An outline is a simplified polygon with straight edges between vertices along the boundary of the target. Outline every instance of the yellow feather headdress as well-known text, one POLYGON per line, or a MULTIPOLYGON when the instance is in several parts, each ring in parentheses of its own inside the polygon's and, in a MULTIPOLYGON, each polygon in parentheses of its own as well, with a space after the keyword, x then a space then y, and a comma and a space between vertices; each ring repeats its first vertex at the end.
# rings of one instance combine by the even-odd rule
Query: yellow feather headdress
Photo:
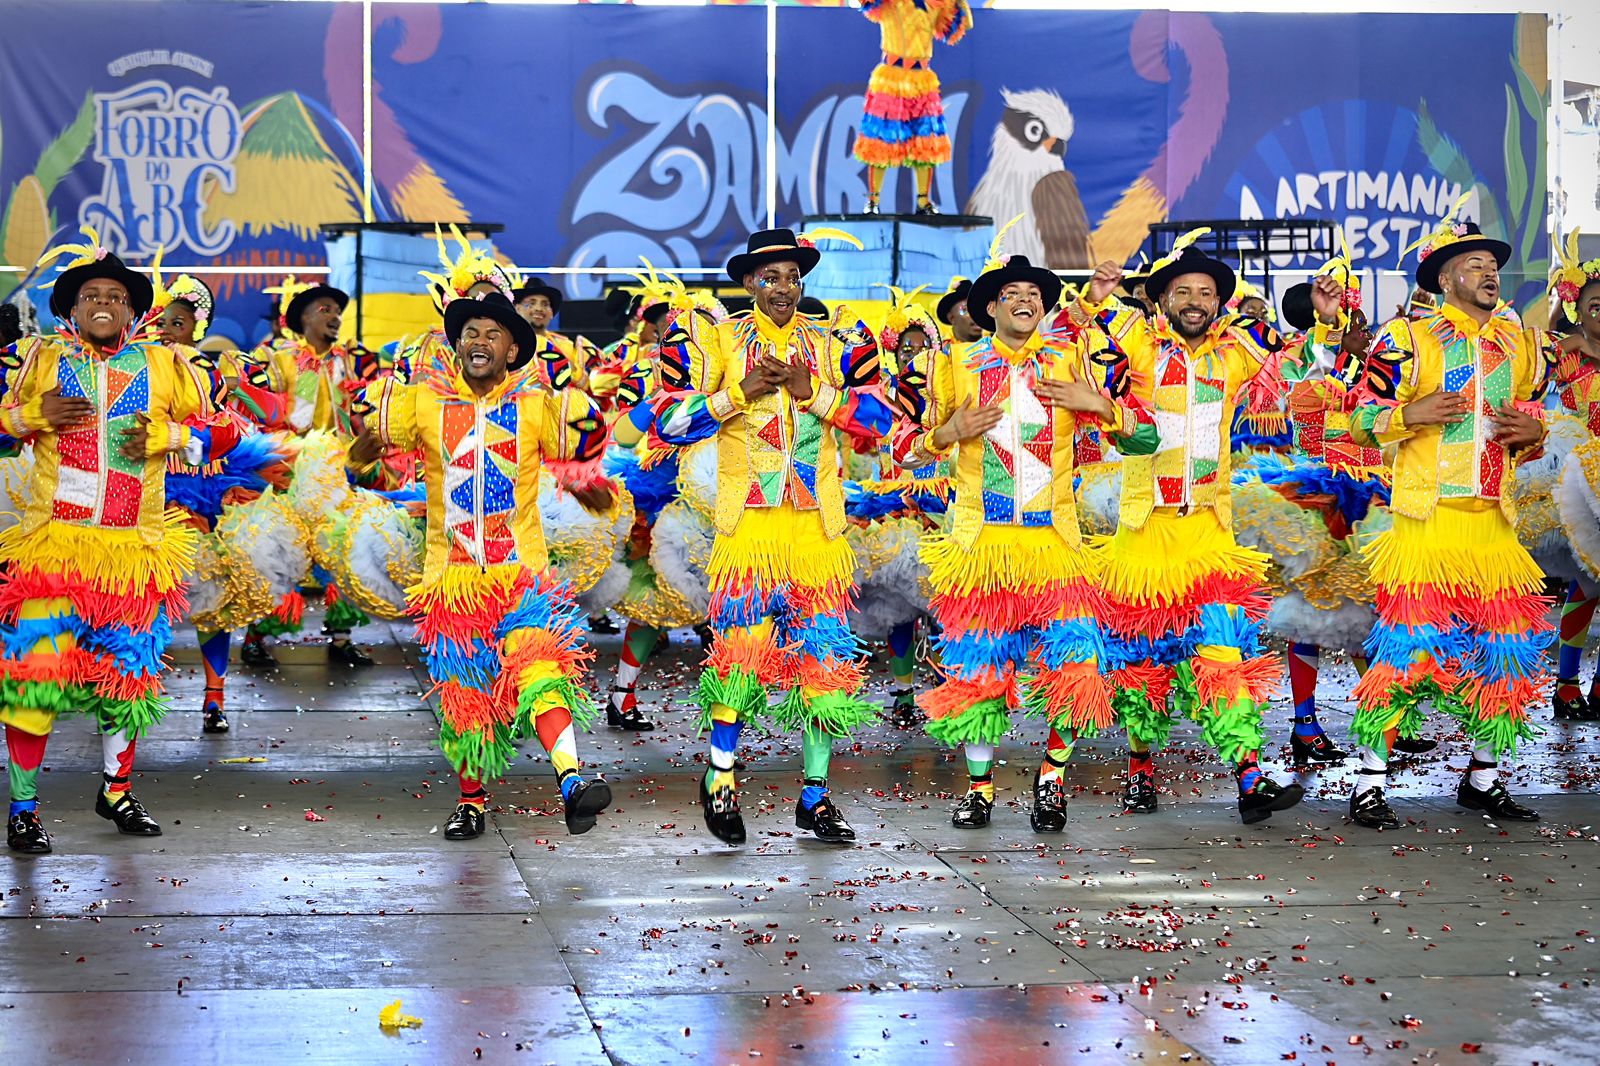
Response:
POLYGON ((39 259, 35 265, 36 270, 45 266, 68 254, 74 257, 62 268, 65 270, 88 264, 104 258, 109 254, 109 250, 101 245, 97 232, 94 228, 86 225, 80 229, 86 239, 86 243, 78 244, 64 243, 46 251, 39 259))
POLYGON ((982 273, 986 273, 992 270, 1002 269, 1006 264, 1007 257, 1002 255, 1005 239, 1009 232, 1025 217, 1025 213, 1014 217, 1004 224, 997 232, 990 246, 982 273))
POLYGON ((164 253, 164 247, 158 247, 151 265, 153 291, 152 312, 158 313, 176 299, 184 300, 191 305, 195 318, 194 339, 196 343, 203 339, 206 333, 214 304, 214 296, 208 286, 188 274, 179 274, 168 287, 164 282, 161 273, 161 264, 164 253))
POLYGON ((821 227, 796 235, 796 245, 803 247, 815 247, 816 242, 820 240, 834 240, 849 244, 859 250, 864 250, 864 244, 859 238, 843 230, 830 227, 821 227))
POLYGON ((465 295, 475 284, 489 282, 509 300, 513 298, 515 286, 507 272, 491 255, 476 248, 455 223, 450 223, 449 228, 458 245, 458 251, 453 258, 446 247, 442 230, 435 224, 435 233, 440 262, 446 273, 442 275, 429 271, 419 271, 419 275, 431 282, 441 303, 446 304, 465 295))
POLYGON ((1467 236, 1466 223, 1457 219, 1460 213, 1472 196, 1473 190, 1469 189, 1457 198, 1436 228, 1425 233, 1401 251, 1400 258, 1402 262, 1410 252, 1417 249, 1419 263, 1441 249, 1467 236))
POLYGON ((1561 307, 1568 320, 1575 323, 1579 321, 1577 303, 1583 290, 1590 282, 1600 282, 1600 258, 1583 261, 1579 259, 1579 246, 1580 230, 1574 229, 1558 247, 1559 264, 1551 271, 1550 291, 1561 307))
POLYGON ((918 329, 924 333, 931 346, 940 343, 941 334, 926 309, 914 301, 926 288, 925 284, 907 293, 896 286, 879 283, 873 287, 889 288, 891 299, 884 325, 879 333, 880 351, 886 356, 898 353, 901 335, 909 329, 918 329))
POLYGON ((1154 261, 1143 274, 1147 277, 1177 261, 1185 249, 1196 242, 1199 238, 1211 233, 1210 227, 1198 227, 1179 236, 1167 254, 1154 261))

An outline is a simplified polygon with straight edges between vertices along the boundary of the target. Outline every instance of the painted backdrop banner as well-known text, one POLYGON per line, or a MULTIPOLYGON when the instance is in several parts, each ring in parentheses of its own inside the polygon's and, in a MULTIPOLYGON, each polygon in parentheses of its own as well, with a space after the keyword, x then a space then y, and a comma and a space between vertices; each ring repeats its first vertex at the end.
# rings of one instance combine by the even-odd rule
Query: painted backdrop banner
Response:
MULTIPOLYGON (((1194 218, 1328 218, 1343 224, 1358 266, 1373 272, 1402 267, 1400 252, 1462 192, 1472 190, 1482 225, 1511 239, 1519 305, 1530 305, 1546 273, 1543 20, 1506 15, 1289 15, 981 10, 963 42, 933 49, 954 146, 953 164, 939 171, 934 197, 945 211, 1026 216, 1010 246, 1061 269, 1132 257, 1151 223, 1194 218), (1039 213, 1071 222, 1039 228, 1039 213)), ((371 209, 376 220, 468 219, 506 224, 498 251, 526 266, 631 267, 643 255, 662 267, 717 267, 768 214, 767 13, 760 8, 378 4, 373 7, 371 209)), ((137 262, 165 243, 169 264, 278 268, 323 261, 317 226, 362 216, 362 25, 358 4, 169 2, 155 20, 142 5, 75 1, 67 21, 58 2, 16 0, 0 43, 0 260, 26 268, 53 237, 88 222, 137 262)), ((866 176, 851 154, 866 79, 878 55, 878 28, 850 8, 785 7, 776 14, 776 217, 859 210, 866 176)), ((218 275, 226 312, 251 330, 262 300, 236 311, 229 299, 259 280, 218 275)), ((892 171, 886 203, 910 206, 909 181, 892 171)), ((599 279, 578 273, 564 282, 576 296, 596 293, 599 279)), ((1 274, 0 296, 18 279, 1 274)))

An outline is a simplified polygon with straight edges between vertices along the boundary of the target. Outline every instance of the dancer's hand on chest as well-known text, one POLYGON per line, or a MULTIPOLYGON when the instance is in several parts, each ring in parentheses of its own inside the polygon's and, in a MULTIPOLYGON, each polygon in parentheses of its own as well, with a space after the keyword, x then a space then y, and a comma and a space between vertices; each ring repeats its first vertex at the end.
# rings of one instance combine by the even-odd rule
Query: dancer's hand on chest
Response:
POLYGON ((1091 386, 1083 382, 1042 379, 1035 384, 1034 391, 1048 406, 1078 413, 1091 414, 1102 419, 1109 419, 1114 413, 1114 407, 1111 401, 1091 386))
POLYGON ((92 418, 94 411, 93 405, 87 398, 62 396, 59 385, 41 395, 41 415, 49 424, 53 430, 60 430, 92 418))
POLYGON ((970 395, 933 434, 934 445, 942 450, 957 442, 968 442, 981 437, 1000 423, 1004 413, 1000 405, 989 405, 974 408, 970 395))

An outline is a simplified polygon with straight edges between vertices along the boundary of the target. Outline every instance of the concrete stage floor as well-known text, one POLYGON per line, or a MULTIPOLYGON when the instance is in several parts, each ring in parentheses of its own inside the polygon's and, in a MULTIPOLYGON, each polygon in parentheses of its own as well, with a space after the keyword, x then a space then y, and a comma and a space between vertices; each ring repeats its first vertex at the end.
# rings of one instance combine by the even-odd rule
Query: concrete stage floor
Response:
MULTIPOLYGON (((201 680, 192 633, 180 636, 171 686, 178 710, 140 747, 136 790, 167 830, 154 841, 120 837, 91 811, 100 751, 88 722, 61 725, 40 779, 55 855, 5 858, 0 878, 0 1061, 8 1063, 643 1063, 1421 1062, 1590 1063, 1600 1060, 1594 1017, 1600 872, 1597 728, 1549 723, 1511 779, 1546 815, 1542 823, 1497 825, 1453 806, 1459 743, 1397 775, 1392 801, 1409 824, 1385 835, 1354 828, 1344 816, 1353 767, 1307 775, 1304 805, 1249 829, 1237 822, 1232 781, 1181 726, 1162 766, 1162 812, 1141 818, 1118 813, 1120 750, 1107 741, 1083 744, 1072 766, 1068 832, 1036 837, 1024 807, 1043 729, 1025 722, 998 775, 1003 800, 988 831, 956 831, 947 814, 965 779, 961 763, 927 739, 877 727, 835 756, 833 789, 861 841, 842 849, 795 834, 791 812, 800 787, 797 743, 746 736, 743 800, 752 839, 741 851, 722 847, 702 828, 695 787, 705 762, 687 701, 700 648, 686 633, 648 665, 639 690, 664 727, 640 737, 601 731, 580 741, 588 766, 614 783, 616 806, 589 835, 567 837, 553 780, 538 747, 495 792, 490 833, 462 844, 441 837, 456 794, 421 695, 428 687, 402 626, 363 630, 381 665, 363 672, 328 667, 320 644, 281 647, 279 673, 234 670, 228 738, 200 736, 201 680), (397 998, 424 1025, 386 1035, 377 1014, 397 998)), ((1326 670, 1324 715, 1343 737, 1352 670, 1326 670)), ((618 637, 601 637, 598 679, 609 683, 618 637)), ((1283 780, 1287 750, 1273 746, 1268 769, 1283 780)), ((1273 737, 1286 743, 1288 711, 1276 705, 1273 737)))

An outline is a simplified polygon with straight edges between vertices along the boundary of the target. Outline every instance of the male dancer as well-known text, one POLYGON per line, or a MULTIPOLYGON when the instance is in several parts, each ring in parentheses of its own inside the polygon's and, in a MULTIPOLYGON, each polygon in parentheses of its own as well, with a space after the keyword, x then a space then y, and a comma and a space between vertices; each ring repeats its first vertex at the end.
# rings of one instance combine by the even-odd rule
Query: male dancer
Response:
POLYGON ((350 449, 349 464, 358 473, 375 468, 386 447, 423 451, 429 497, 424 575, 409 597, 431 674, 441 692, 441 746, 460 777, 460 801, 445 826, 445 839, 471 839, 485 832, 486 782, 502 775, 516 754, 515 742, 532 732, 548 752, 559 783, 569 833, 588 831, 612 797, 605 781, 586 782, 578 772, 574 725, 587 727, 595 708, 580 683, 587 654, 570 589, 551 575, 537 503, 540 466, 545 464, 586 509, 601 513, 611 504, 611 491, 598 471, 606 431, 591 400, 576 390, 548 390, 525 368, 538 346, 532 330, 499 293, 450 301, 443 322, 453 357, 424 359, 408 384, 389 377, 367 388, 365 430, 350 449))
POLYGON ((52 844, 37 814, 37 777, 55 718, 62 714, 92 714, 101 726, 105 776, 94 809, 126 835, 157 836, 161 828, 130 790, 136 740, 167 711, 161 677, 172 618, 184 613, 183 574, 192 561, 196 532, 164 506, 167 456, 178 453, 194 466, 223 454, 238 437, 187 423, 212 414, 205 378, 170 349, 141 340, 152 298, 152 283, 99 246, 94 231, 85 229, 89 244, 54 248, 40 263, 74 256, 51 290, 50 306, 59 321, 57 337, 24 341, 0 404, 0 429, 35 448, 28 498, 20 523, 0 533, 0 719, 5 725, 10 771, 9 847, 28 854, 48 853, 52 844))
POLYGON ((1519 542, 1514 525, 1515 465, 1538 453, 1545 435, 1542 402, 1555 356, 1546 336, 1523 327, 1499 302, 1499 269, 1510 258, 1510 246, 1484 236, 1476 224, 1446 220, 1422 241, 1414 279, 1420 289, 1444 297, 1438 310, 1413 321, 1399 317, 1383 326, 1364 371, 1352 361, 1340 377, 1357 404, 1351 416, 1351 437, 1360 444, 1395 448, 1392 503, 1394 526, 1365 549, 1380 616, 1368 641, 1372 665, 1355 690, 1359 705, 1351 727, 1360 745, 1361 766, 1350 803, 1352 821, 1381 830, 1401 824, 1383 795, 1389 752, 1397 733, 1413 734, 1427 702, 1457 718, 1472 742, 1471 761, 1457 791, 1458 805, 1502 819, 1535 821, 1539 814, 1514 800, 1497 777, 1498 761, 1533 733, 1526 714, 1546 675, 1544 655, 1553 638, 1540 569, 1519 542))
POLYGON ((1045 718, 1051 726, 1045 756, 1034 781, 1031 824, 1039 832, 1061 832, 1066 824, 1063 772, 1078 735, 1094 736, 1113 723, 1099 622, 1098 560, 1080 538, 1074 492, 1074 437, 1080 424, 1105 430, 1125 454, 1147 454, 1156 448, 1155 426, 1130 393, 1126 363, 1096 330, 1040 328, 1061 294, 1061 280, 1018 254, 992 264, 972 285, 966 302, 975 326, 993 336, 953 346, 948 356, 934 360, 931 381, 911 420, 896 434, 895 455, 904 468, 917 468, 950 456, 957 478, 950 533, 926 536, 921 551, 935 593, 931 608, 942 630, 936 642, 946 680, 920 700, 929 715, 928 734, 949 744, 964 743, 970 789, 951 815, 956 828, 989 825, 993 806, 995 745, 1009 728, 1013 709, 1045 718))
POLYGON ((1304 792, 1298 784, 1280 786, 1260 770, 1261 720, 1267 697, 1277 684, 1278 667, 1261 646, 1261 623, 1268 606, 1262 583, 1267 556, 1237 544, 1233 536, 1230 463, 1233 414, 1250 382, 1282 344, 1277 334, 1259 321, 1219 315, 1236 284, 1231 267, 1190 247, 1199 230, 1177 241, 1172 254, 1154 264, 1144 283, 1145 295, 1159 310, 1152 320, 1112 298, 1123 272, 1113 263, 1101 263, 1071 314, 1077 322, 1096 321, 1130 360, 1135 390, 1152 411, 1160 441, 1153 454, 1125 456, 1118 529, 1104 546, 1107 641, 1117 712, 1129 735, 1130 757, 1124 810, 1144 814, 1158 807, 1152 752, 1164 744, 1172 726, 1167 695, 1177 695, 1177 706, 1200 724, 1202 737, 1236 773, 1241 819, 1251 824, 1298 803, 1304 792))
POLYGON ((855 834, 827 793, 827 776, 833 740, 873 717, 874 708, 856 697, 862 682, 857 643, 846 622, 854 570, 853 552, 846 540, 837 430, 860 452, 871 451, 890 427, 891 415, 881 393, 877 348, 868 330, 841 305, 826 324, 797 315, 805 275, 820 261, 821 252, 782 229, 755 233, 727 266, 728 276, 754 297, 753 311, 716 325, 693 313, 674 318, 659 352, 664 385, 679 395, 657 421, 659 437, 679 446, 714 437, 718 443, 717 533, 711 559, 713 647, 700 680, 700 698, 711 733, 711 764, 700 790, 705 820, 711 833, 731 845, 745 841, 745 829, 735 792, 734 764, 738 736, 744 722, 770 716, 778 726, 802 731, 806 775, 794 823, 827 842, 853 841, 855 834), (768 691, 775 687, 788 690, 780 706, 769 709, 768 691))

